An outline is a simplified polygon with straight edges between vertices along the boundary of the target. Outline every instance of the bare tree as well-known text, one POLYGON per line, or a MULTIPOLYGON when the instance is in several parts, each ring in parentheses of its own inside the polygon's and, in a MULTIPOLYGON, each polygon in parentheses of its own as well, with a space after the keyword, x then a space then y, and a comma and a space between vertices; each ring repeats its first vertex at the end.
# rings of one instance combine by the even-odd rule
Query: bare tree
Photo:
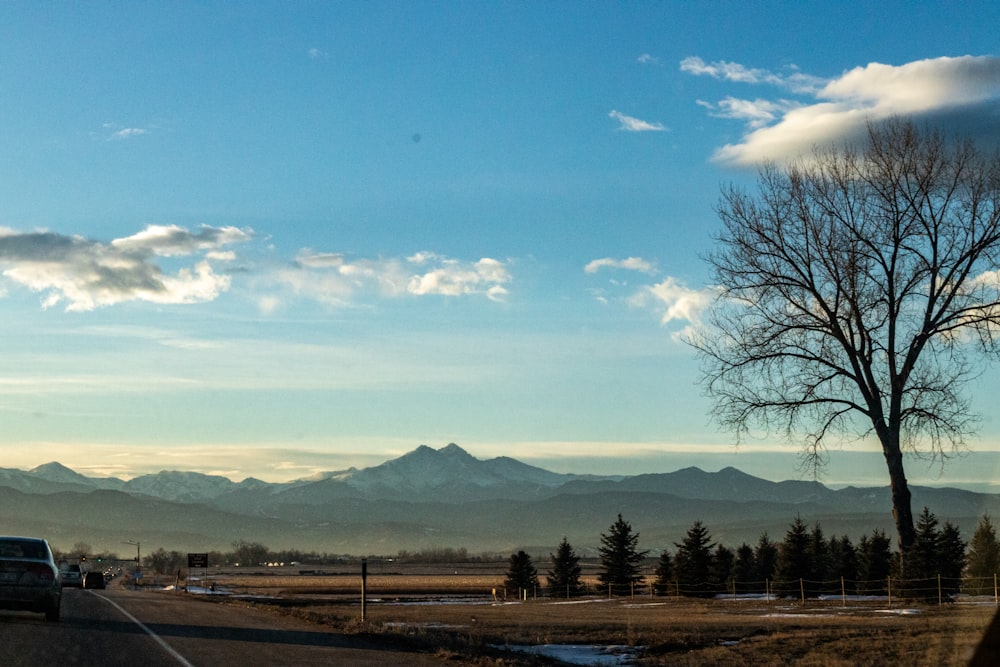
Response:
POLYGON ((740 438, 757 428, 803 444, 804 461, 816 470, 825 463, 828 439, 845 436, 878 438, 887 464, 899 543, 904 549, 913 544, 915 532, 903 455, 907 451, 943 461, 964 446, 964 438, 974 431, 976 417, 962 388, 983 368, 981 357, 997 353, 996 336, 1000 322, 1000 157, 984 155, 969 142, 949 142, 938 133, 918 130, 910 121, 897 119, 869 127, 863 146, 815 150, 812 158, 783 169, 771 164, 760 169, 755 196, 734 186, 724 187, 717 212, 723 224, 718 247, 708 258, 720 291, 700 332, 690 339, 701 355, 707 392, 714 400, 714 416, 740 438))

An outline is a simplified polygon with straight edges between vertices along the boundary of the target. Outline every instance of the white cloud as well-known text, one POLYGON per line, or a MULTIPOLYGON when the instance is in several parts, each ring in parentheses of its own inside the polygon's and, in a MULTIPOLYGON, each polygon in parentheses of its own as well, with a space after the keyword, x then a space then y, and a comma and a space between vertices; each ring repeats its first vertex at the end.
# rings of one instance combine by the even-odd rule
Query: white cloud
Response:
POLYGON ((715 105, 699 100, 698 103, 708 109, 713 117, 741 120, 747 123, 749 128, 754 129, 770 124, 783 114, 800 106, 797 102, 786 100, 773 101, 762 99, 749 100, 732 97, 726 97, 715 105))
POLYGON ((666 127, 659 123, 652 123, 626 115, 614 110, 609 113, 609 117, 619 121, 620 125, 618 129, 631 132, 665 131, 666 127))
POLYGON ((144 135, 149 133, 148 129, 136 127, 123 127, 115 123, 105 123, 101 126, 107 131, 111 133, 105 136, 109 140, 122 140, 144 135))
POLYGON ((996 123, 997 104, 1000 99, 1000 58, 991 56, 960 56, 920 60, 897 66, 875 63, 855 68, 820 86, 795 87, 792 81, 820 81, 802 74, 785 77, 727 62, 707 64, 697 57, 682 60, 681 69, 691 73, 744 83, 767 83, 808 94, 814 101, 798 103, 785 100, 738 100, 729 96, 716 105, 700 102, 714 115, 747 121, 749 131, 739 143, 723 146, 713 155, 716 161, 737 166, 751 166, 763 160, 781 161, 809 155, 814 147, 845 142, 862 136, 867 123, 905 115, 920 123, 931 123, 949 132, 984 141, 992 148, 1000 138, 1000 126, 996 123))
POLYGON ((67 311, 84 311, 134 300, 165 304, 195 303, 212 300, 230 287, 230 276, 215 274, 209 255, 224 245, 250 240, 252 232, 228 228, 204 227, 194 234, 180 227, 151 226, 138 234, 105 244, 75 236, 66 236, 48 232, 21 233, 10 230, 0 230, 0 264, 4 278, 44 294, 41 302, 47 308, 65 302, 67 311), (205 254, 201 260, 170 275, 150 259, 155 256, 189 256, 201 252, 205 254))
POLYGON ((506 263, 492 258, 483 258, 475 262, 452 259, 429 252, 419 252, 405 258, 369 258, 349 259, 339 253, 317 253, 307 249, 299 253, 295 265, 275 273, 278 282, 291 288, 298 295, 331 305, 349 306, 372 295, 383 297, 420 296, 433 295, 456 296, 481 294, 492 300, 502 300, 508 293, 504 285, 512 280, 506 263))
POLYGON ((685 323, 689 326, 697 325, 701 319, 701 315, 710 305, 715 295, 714 289, 693 290, 687 287, 673 277, 668 277, 659 283, 643 287, 630 298, 629 302, 633 307, 651 308, 662 312, 660 322, 664 325, 680 322, 685 323))
POLYGON ((637 58, 637 62, 644 64, 651 64, 656 65, 660 64, 659 59, 647 53, 643 53, 637 58))
POLYGON ((212 251, 220 246, 248 241, 251 237, 253 232, 229 226, 219 228, 204 226, 196 232, 191 232, 185 228, 174 225, 167 226, 151 225, 144 230, 132 236, 113 240, 110 244, 116 249, 128 252, 146 252, 161 256, 189 255, 197 251, 212 251))
POLYGON ((688 57, 681 61, 680 70, 699 76, 708 76, 722 80, 752 84, 766 84, 785 88, 797 93, 815 92, 825 84, 826 80, 821 78, 804 74, 794 67, 790 67, 790 72, 786 74, 775 73, 765 69, 749 68, 737 63, 722 61, 707 63, 699 57, 688 57))
POLYGON ((651 274, 655 272, 653 265, 649 262, 639 257, 629 257, 625 259, 603 258, 593 260, 584 267, 585 272, 591 274, 598 272, 601 268, 624 269, 638 271, 644 273, 651 274))

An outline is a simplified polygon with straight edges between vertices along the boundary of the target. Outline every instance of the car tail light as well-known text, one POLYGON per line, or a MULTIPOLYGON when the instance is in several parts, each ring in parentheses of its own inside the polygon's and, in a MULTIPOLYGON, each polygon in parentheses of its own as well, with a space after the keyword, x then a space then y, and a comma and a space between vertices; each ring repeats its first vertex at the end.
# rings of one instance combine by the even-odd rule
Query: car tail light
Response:
POLYGON ((53 570, 48 566, 43 563, 29 564, 21 578, 21 582, 25 582, 25 579, 33 578, 45 583, 53 581, 55 577, 53 570))

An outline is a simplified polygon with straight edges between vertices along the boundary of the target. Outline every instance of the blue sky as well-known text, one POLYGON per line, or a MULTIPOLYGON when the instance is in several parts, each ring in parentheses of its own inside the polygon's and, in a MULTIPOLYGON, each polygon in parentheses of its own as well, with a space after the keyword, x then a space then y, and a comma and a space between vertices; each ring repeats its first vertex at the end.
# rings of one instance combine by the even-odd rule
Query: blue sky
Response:
MULTIPOLYGON (((0 413, 2 466, 28 468, 54 459, 87 474, 134 475, 167 468, 282 481, 324 470, 373 465, 423 445, 459 444, 481 459, 506 454, 556 471, 629 474, 731 465, 771 479, 797 478, 796 446, 770 439, 733 448, 733 437, 711 425, 694 354, 677 336, 696 322, 710 295, 704 256, 719 225, 713 210, 723 183, 753 184, 753 164, 852 137, 868 118, 907 114, 994 145, 1000 132, 999 8, 992 3, 493 2, 25 3, 0 3, 0 413)), ((913 461, 910 480, 954 485, 991 482, 1000 468, 1000 425, 992 421, 995 370, 969 389, 984 417, 970 455, 945 467, 913 461)), ((884 465, 871 442, 834 451, 825 479, 831 483, 884 483, 884 465)))

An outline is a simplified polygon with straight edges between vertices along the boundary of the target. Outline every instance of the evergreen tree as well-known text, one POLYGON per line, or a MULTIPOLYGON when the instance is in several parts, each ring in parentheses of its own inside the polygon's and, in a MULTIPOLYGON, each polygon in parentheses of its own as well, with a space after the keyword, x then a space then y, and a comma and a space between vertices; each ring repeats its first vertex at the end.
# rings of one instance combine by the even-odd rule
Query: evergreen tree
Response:
POLYGON ((903 554, 902 573, 905 589, 910 595, 932 601, 937 599, 937 577, 940 572, 940 533, 938 520, 934 514, 925 506, 916 521, 915 538, 911 547, 903 554))
POLYGON ((658 559, 654 572, 655 577, 654 584, 654 591, 656 595, 669 595, 673 587, 674 580, 673 575, 672 559, 668 551, 664 548, 658 559))
POLYGON ((813 570, 811 556, 812 539, 808 528, 800 517, 796 517, 795 521, 791 524, 779 549, 775 580, 775 589, 782 595, 798 596, 800 591, 800 580, 808 579, 811 575, 813 570))
POLYGON ((994 592, 995 578, 1000 571, 1000 546, 995 529, 988 515, 984 515, 980 520, 969 544, 966 566, 967 586, 970 593, 977 595, 982 595, 994 592))
POLYGON ((766 592, 776 576, 779 546, 771 540, 765 531, 760 537, 754 551, 755 579, 758 583, 754 585, 760 588, 756 592, 766 592))
POLYGON ((521 550, 509 556, 508 569, 504 584, 509 593, 517 590, 519 599, 525 591, 532 593, 539 587, 539 582, 536 569, 532 562, 531 558, 525 551, 521 550))
POLYGON ((639 552, 637 548, 640 533, 633 533, 631 525, 619 514, 616 521, 610 528, 608 533, 601 535, 601 546, 599 552, 601 563, 598 578, 605 590, 609 588, 614 594, 627 595, 632 592, 634 584, 641 582, 640 566, 648 551, 639 552))
POLYGON ((757 573, 753 547, 744 542, 736 551, 736 559, 733 574, 737 593, 749 593, 754 592, 756 584, 757 573))
POLYGON ((888 578, 892 572, 893 562, 893 556, 891 550, 891 540, 882 530, 874 529, 871 536, 863 536, 859 542, 858 549, 858 567, 859 593, 866 595, 887 595, 888 578))
POLYGON ((808 548, 809 564, 808 574, 805 578, 804 586, 807 596, 814 597, 829 592, 828 588, 831 580, 832 561, 828 542, 819 524, 817 522, 811 531, 808 548))
POLYGON ((938 542, 938 558, 941 594, 949 599, 961 591, 961 579, 966 563, 966 542, 962 539, 959 528, 946 521, 940 532, 938 542))
POLYGON ((675 545, 677 550, 674 560, 674 571, 680 593, 684 595, 697 596, 710 596, 714 594, 711 581, 712 575, 712 550, 715 546, 711 539, 708 529, 698 520, 689 529, 683 542, 675 545))
POLYGON ((576 554, 565 536, 559 545, 555 554, 550 554, 552 567, 547 574, 547 583, 550 595, 554 597, 568 597, 580 595, 584 590, 580 579, 581 573, 580 559, 576 554))
POLYGON ((832 537, 829 543, 829 549, 831 568, 828 575, 839 585, 841 578, 846 585, 853 588, 858 577, 858 566, 857 553, 853 544, 848 536, 844 535, 840 538, 832 537))
POLYGON ((712 555, 710 563, 710 570, 709 581, 711 586, 715 593, 720 593, 733 592, 730 583, 733 577, 736 556, 734 552, 729 548, 719 544, 712 555))

